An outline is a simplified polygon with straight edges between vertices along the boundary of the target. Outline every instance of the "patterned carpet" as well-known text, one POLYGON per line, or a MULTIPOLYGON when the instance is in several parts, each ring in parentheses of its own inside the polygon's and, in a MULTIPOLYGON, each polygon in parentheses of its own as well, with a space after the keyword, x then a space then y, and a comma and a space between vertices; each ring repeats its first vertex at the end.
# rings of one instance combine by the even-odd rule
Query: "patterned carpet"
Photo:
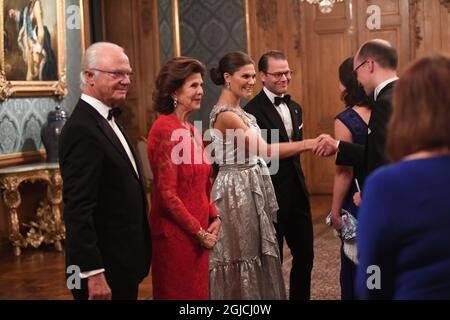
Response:
MULTIPOLYGON (((314 300, 340 300, 339 269, 340 271, 339 239, 335 237, 331 228, 325 225, 324 219, 317 219, 314 223, 314 251, 315 255, 312 278, 311 299, 314 300)), ((291 267, 292 258, 289 253, 289 250, 285 244, 284 252, 284 256, 288 257, 283 263, 283 272, 287 289, 289 286, 289 271, 291 267)))

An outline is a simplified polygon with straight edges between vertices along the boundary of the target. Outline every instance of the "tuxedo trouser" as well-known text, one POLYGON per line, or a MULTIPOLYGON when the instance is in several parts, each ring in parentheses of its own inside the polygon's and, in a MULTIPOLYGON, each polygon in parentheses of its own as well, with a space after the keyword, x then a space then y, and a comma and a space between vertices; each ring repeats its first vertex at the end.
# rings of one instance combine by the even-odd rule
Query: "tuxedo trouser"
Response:
POLYGON ((300 183, 298 182, 294 188, 290 188, 289 195, 284 193, 279 202, 279 209, 275 226, 281 257, 281 261, 283 261, 283 242, 285 238, 293 258, 290 276, 289 300, 310 300, 311 276, 314 256, 313 241, 313 230, 311 214, 310 210, 305 210, 305 202, 308 202, 304 195, 300 195, 300 183))
MULTIPOLYGON (((107 278, 107 281, 112 293, 112 300, 137 300, 138 296, 139 283, 134 282, 127 279, 113 278, 107 278)), ((88 300, 89 296, 87 283, 87 279, 81 279, 81 289, 72 289, 72 294, 75 300, 88 300)))

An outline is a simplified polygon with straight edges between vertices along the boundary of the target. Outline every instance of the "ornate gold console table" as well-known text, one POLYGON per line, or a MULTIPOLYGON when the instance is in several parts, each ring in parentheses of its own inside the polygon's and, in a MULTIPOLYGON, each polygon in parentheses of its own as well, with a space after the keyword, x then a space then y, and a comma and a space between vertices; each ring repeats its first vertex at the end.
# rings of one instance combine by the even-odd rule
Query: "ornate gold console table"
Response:
POLYGON ((20 232, 20 227, 18 214, 17 210, 21 203, 21 197, 19 187, 22 182, 30 182, 43 181, 47 183, 47 197, 51 209, 52 227, 47 230, 49 237, 54 244, 57 251, 62 251, 62 247, 61 240, 65 238, 63 224, 61 219, 60 206, 62 199, 62 180, 59 169, 58 163, 37 163, 4 168, 0 170, 0 187, 3 191, 3 198, 6 205, 9 210, 9 219, 10 233, 9 238, 12 243, 15 257, 21 255, 21 247, 25 247, 29 244, 27 240, 20 232))

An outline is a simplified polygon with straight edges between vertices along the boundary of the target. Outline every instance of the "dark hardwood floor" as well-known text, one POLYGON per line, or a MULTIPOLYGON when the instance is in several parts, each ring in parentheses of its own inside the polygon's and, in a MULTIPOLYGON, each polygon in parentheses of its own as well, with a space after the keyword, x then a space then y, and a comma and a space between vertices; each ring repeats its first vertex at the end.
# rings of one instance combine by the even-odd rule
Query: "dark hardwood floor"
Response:
MULTIPOLYGON (((64 265, 64 253, 56 252, 52 246, 35 249, 31 248, 24 249, 22 255, 18 257, 13 256, 12 250, 7 250, 0 253, 0 300, 70 300, 72 297, 65 284, 64 265)), ((331 198, 328 194, 327 196, 315 196, 311 197, 313 215, 313 219, 318 221, 324 217, 329 210, 331 198)), ((152 291, 151 278, 149 275, 141 285, 140 290, 139 299, 152 299, 152 291)), ((289 253, 287 248, 284 249, 285 256, 283 268, 285 279, 289 278, 288 273, 292 258, 289 253)))

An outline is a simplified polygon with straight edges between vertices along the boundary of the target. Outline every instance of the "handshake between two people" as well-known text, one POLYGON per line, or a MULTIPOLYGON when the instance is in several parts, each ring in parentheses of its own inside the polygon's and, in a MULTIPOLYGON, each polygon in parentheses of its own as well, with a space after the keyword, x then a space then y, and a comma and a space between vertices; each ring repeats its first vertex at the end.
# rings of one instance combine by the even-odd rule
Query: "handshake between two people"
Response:
MULTIPOLYGON (((317 138, 313 139, 313 146, 311 150, 315 156, 327 157, 335 155, 339 151, 338 144, 339 141, 334 139, 334 138, 327 134, 320 134, 317 138)), ((356 192, 353 197, 353 201, 356 206, 360 208, 361 202, 361 192, 356 192)), ((336 216, 332 217, 334 226, 339 226, 335 229, 339 230, 341 225, 340 220, 340 216, 336 216)))
POLYGON ((323 157, 327 157, 332 156, 336 154, 338 150, 338 141, 336 140, 328 134, 322 134, 317 137, 318 138, 312 139, 313 144, 311 150, 314 155, 323 157))

